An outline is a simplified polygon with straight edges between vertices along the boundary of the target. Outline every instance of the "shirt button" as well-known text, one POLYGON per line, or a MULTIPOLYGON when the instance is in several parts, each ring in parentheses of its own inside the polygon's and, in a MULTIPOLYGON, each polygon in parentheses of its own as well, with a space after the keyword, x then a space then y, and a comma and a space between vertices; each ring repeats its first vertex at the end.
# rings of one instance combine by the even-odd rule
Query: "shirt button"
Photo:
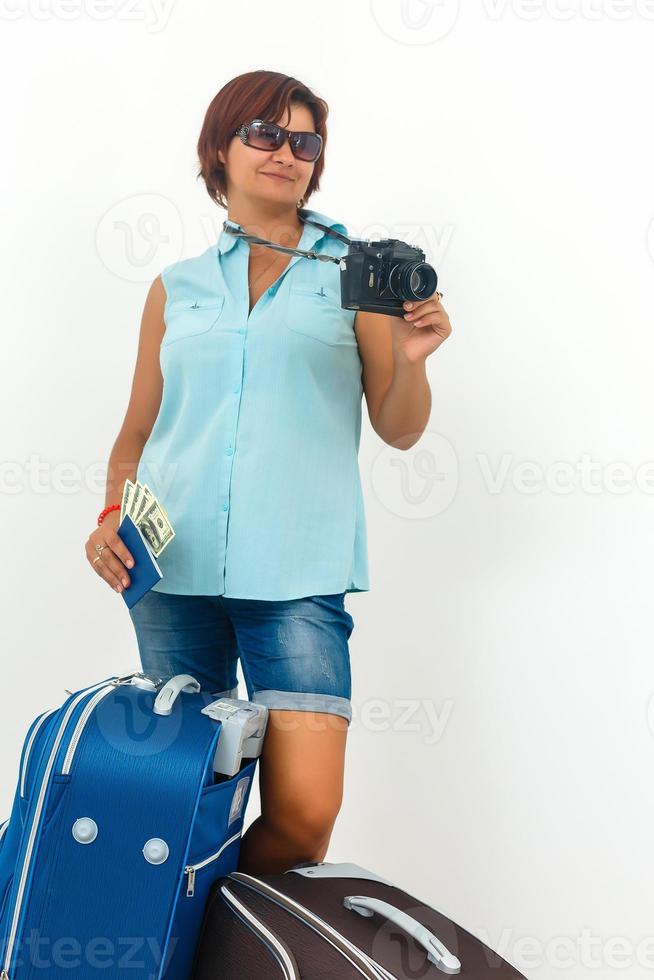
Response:
POLYGON ((223 511, 227 511, 229 506, 227 502, 224 502, 222 506, 223 511))
POLYGON ((239 393, 240 389, 240 385, 239 384, 235 384, 233 387, 233 392, 235 393, 239 393))
POLYGON ((267 291, 268 293, 268 295, 273 295, 275 291, 274 287, 271 286, 267 291))
POLYGON ((233 448, 230 446, 228 446, 225 451, 228 456, 231 456, 233 453, 233 448))

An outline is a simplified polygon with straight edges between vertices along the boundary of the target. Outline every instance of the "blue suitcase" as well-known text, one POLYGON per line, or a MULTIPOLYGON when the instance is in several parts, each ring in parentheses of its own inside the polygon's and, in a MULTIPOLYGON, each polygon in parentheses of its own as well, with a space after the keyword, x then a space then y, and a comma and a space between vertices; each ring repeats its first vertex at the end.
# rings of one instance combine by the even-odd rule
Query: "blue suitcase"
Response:
POLYGON ((195 679, 183 674, 164 682, 137 672, 103 681, 70 694, 63 704, 38 716, 29 728, 21 754, 19 777, 10 817, 0 828, 0 979, 5 980, 128 977, 137 980, 188 980, 208 893, 213 882, 237 868, 244 814, 265 732, 267 713, 265 706, 204 693, 195 679))

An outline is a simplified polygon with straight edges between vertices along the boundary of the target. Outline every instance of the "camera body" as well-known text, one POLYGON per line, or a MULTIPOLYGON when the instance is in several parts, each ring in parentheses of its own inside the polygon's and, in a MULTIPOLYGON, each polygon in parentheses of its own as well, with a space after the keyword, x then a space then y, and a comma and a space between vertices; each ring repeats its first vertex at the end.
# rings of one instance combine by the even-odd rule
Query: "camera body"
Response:
POLYGON ((350 239, 348 253, 340 259, 341 304, 343 308, 400 316, 404 315, 403 303, 408 300, 419 301, 426 299, 435 293, 438 281, 437 273, 425 260, 425 254, 421 249, 395 239, 385 239, 377 241, 350 239))

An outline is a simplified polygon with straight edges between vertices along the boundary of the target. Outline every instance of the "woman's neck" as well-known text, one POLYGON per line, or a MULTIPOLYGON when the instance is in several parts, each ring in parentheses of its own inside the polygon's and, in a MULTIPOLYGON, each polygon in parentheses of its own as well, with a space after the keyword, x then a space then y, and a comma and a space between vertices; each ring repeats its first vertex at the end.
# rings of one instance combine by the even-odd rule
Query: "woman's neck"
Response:
POLYGON ((271 211, 267 211, 257 203, 239 202, 228 206, 228 219, 237 223, 248 233, 285 246, 290 242, 295 242, 302 231, 303 223, 298 214, 298 208, 271 211))

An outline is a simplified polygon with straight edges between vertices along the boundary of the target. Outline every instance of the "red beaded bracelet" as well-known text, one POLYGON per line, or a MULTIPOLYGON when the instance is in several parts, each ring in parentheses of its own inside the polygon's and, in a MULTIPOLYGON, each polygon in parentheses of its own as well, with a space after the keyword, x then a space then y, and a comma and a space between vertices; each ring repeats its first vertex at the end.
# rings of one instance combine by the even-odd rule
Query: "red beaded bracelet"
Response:
POLYGON ((106 515, 110 512, 121 509, 121 504, 113 504, 104 508, 99 515, 97 521, 98 525, 101 525, 106 515))

